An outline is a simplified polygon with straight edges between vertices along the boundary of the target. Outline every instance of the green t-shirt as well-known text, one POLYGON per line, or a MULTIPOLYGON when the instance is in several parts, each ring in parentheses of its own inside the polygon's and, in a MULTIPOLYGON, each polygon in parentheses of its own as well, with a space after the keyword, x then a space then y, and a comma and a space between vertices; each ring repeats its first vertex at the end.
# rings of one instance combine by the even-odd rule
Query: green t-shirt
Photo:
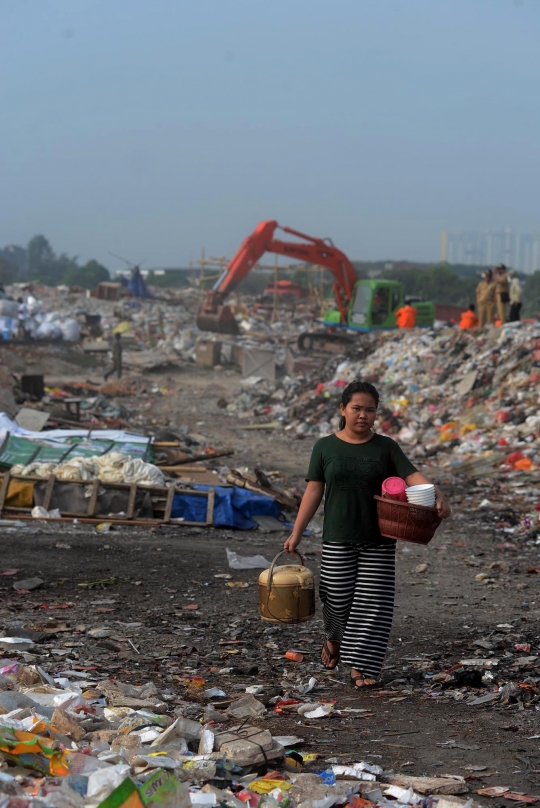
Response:
POLYGON ((318 440, 313 449, 306 481, 325 482, 325 495, 323 541, 330 542, 345 542, 367 544, 390 543, 394 540, 382 538, 379 530, 375 495, 380 495, 382 482, 389 476, 405 477, 417 471, 397 443, 388 437, 375 434, 368 442, 360 444, 347 443, 333 434, 318 440))

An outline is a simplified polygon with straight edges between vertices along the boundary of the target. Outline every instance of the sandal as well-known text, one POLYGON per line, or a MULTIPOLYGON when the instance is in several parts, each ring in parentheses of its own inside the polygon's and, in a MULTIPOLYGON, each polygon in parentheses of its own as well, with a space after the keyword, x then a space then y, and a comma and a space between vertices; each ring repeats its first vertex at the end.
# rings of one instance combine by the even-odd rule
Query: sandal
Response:
POLYGON ((360 690, 368 688, 372 688, 377 686, 377 680, 373 677, 362 674, 355 677, 349 677, 349 685, 356 690, 360 690))
POLYGON ((327 640, 326 639, 321 652, 321 662, 326 669, 330 670, 334 670, 337 666, 339 662, 340 657, 340 653, 339 649, 336 653, 331 653, 330 649, 329 649, 327 640), (332 663, 335 659, 335 663, 330 665, 325 665, 322 659, 322 654, 325 650, 328 655, 332 663))

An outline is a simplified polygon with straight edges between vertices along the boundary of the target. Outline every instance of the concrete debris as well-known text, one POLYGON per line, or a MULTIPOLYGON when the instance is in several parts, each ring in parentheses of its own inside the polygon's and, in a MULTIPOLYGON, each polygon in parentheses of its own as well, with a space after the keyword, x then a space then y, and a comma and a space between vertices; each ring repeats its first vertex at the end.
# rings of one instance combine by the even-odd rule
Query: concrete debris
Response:
MULTIPOLYGON (((459 794, 468 790, 463 777, 427 778, 385 773, 382 767, 362 761, 311 772, 301 771, 311 758, 286 749, 303 739, 275 736, 267 729, 246 723, 220 728, 226 717, 214 709, 216 719, 204 725, 183 714, 203 716, 200 704, 185 702, 178 708, 170 690, 160 691, 151 681, 140 687, 108 680, 99 681, 89 675, 70 672, 48 674, 40 667, 6 659, 0 661, 0 797, 2 808, 16 808, 22 799, 27 808, 49 805, 65 808, 162 805, 187 808, 191 805, 220 805, 238 808, 245 802, 254 807, 260 803, 287 808, 323 803, 328 808, 346 803, 355 808, 376 805, 386 808, 388 796, 397 800, 396 805, 422 805, 422 795, 431 795, 435 807, 439 795, 459 794), (385 784, 384 797, 375 798, 375 781, 385 784), (296 764, 292 772, 287 768, 288 759, 296 764)), ((228 716, 262 718, 267 709, 250 694, 232 702, 228 716)))
POLYGON ((523 456, 510 461, 511 468, 526 471, 539 466, 540 453, 536 438, 540 423, 537 413, 537 390, 540 374, 540 323, 529 323, 481 332, 468 332, 445 329, 440 331, 368 334, 358 338, 359 344, 346 356, 334 356, 308 377, 287 376, 274 385, 259 384, 254 388, 244 388, 227 408, 231 415, 252 422, 280 422, 283 428, 297 437, 317 438, 337 429, 339 398, 344 387, 355 378, 374 383, 382 396, 377 431, 390 435, 406 446, 409 455, 418 458, 437 458, 437 465, 460 471, 463 463, 485 461, 489 474, 518 449, 523 456))

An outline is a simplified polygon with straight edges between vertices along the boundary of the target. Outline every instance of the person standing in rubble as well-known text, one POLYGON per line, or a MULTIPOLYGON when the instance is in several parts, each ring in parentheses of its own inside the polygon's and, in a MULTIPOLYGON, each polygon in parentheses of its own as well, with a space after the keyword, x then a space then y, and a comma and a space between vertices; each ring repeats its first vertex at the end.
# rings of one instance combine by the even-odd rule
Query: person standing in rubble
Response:
POLYGON ((491 270, 486 270, 484 277, 477 286, 476 293, 477 304, 478 310, 479 326, 483 327, 487 325, 493 325, 495 300, 495 284, 493 280, 493 274, 491 270))
POLYGON ((522 303, 522 290, 520 282, 516 272, 513 270, 509 273, 510 281, 509 297, 510 301, 509 322, 520 321, 520 314, 522 303))
POLYGON ((504 264, 500 264, 497 268, 497 272, 495 280, 497 310, 501 325, 507 322, 507 306, 510 300, 509 293, 509 280, 507 274, 506 267, 504 264))
MULTIPOLYGON (((395 540, 382 537, 379 529, 375 496, 380 494, 383 481, 390 476, 402 476, 408 486, 429 483, 428 479, 418 471, 393 439, 375 433, 374 428, 379 400, 378 390, 370 383, 354 381, 344 389, 340 406, 341 418, 338 432, 318 440, 313 449, 307 477, 307 485, 292 532, 283 545, 289 553, 296 550, 308 525, 325 495, 321 580, 319 592, 323 605, 325 640, 321 654, 322 665, 333 670, 340 661, 351 667, 350 684, 357 689, 375 685, 385 657, 393 618, 395 582, 395 540)), ((436 489, 437 510, 443 519, 451 514, 441 490, 436 489)))
POLYGON ((470 304, 466 311, 462 312, 460 322, 460 329, 471 329, 477 327, 479 323, 478 317, 476 316, 474 304, 470 304))
POLYGON ((18 339, 25 339, 27 336, 28 306, 26 302, 22 296, 17 299, 18 307, 18 339))
POLYGON ((121 333, 115 333, 112 348, 112 358, 113 364, 111 369, 104 374, 105 382, 114 373, 116 373, 118 380, 122 375, 122 352, 121 333))
POLYGON ((410 300, 406 300, 405 305, 396 311, 396 324, 398 328, 414 328, 416 324, 416 309, 411 304, 410 300))

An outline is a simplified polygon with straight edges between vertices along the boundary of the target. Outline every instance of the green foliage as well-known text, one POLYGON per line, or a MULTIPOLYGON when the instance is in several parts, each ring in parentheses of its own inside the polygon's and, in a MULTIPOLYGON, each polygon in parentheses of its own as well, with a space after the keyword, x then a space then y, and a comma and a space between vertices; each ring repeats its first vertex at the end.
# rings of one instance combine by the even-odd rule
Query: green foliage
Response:
POLYGON ((405 296, 420 297, 424 300, 433 302, 466 307, 476 299, 475 292, 479 279, 478 277, 461 278, 451 270, 448 265, 437 265, 427 269, 395 269, 384 273, 385 279, 402 281, 405 296))
POLYGON ((27 258, 29 274, 31 278, 37 278, 43 273, 50 271, 55 261, 55 256, 49 241, 42 235, 36 235, 29 241, 27 249, 27 258))
MULTIPOLYGON (((308 280, 308 272, 301 270, 295 270, 292 274, 292 282, 304 288, 308 288, 309 285, 308 280)), ((284 279, 283 274, 278 274, 278 279, 284 279)))
POLYGON ((528 276, 522 286, 523 293, 522 295, 523 303, 521 317, 531 317, 536 315, 540 315, 540 272, 538 270, 528 276))
POLYGON ((27 249, 28 279, 50 286, 64 285, 75 286, 92 289, 99 283, 110 279, 109 271, 97 261, 91 260, 81 267, 76 256, 72 257, 64 253, 56 255, 47 239, 42 235, 36 235, 29 242, 27 249))
POLYGON ((11 284, 16 280, 17 274, 17 268, 7 260, 4 257, 0 256, 0 284, 5 286, 11 284))
POLYGON ((16 271, 15 279, 22 279, 26 277, 27 263, 27 250, 17 245, 9 245, 0 250, 0 259, 7 261, 16 271))
POLYGON ((27 255, 29 279, 51 286, 55 286, 64 283, 66 275, 71 271, 77 268, 77 259, 63 254, 56 256, 48 240, 42 235, 36 235, 29 242, 27 249, 27 255))
POLYGON ((380 268, 379 262, 368 262, 352 261, 353 266, 356 272, 358 280, 364 279, 368 279, 371 275, 368 273, 375 271, 379 271, 381 267, 380 268))
POLYGON ((71 286, 79 286, 86 289, 93 289, 101 282, 105 282, 110 280, 110 274, 106 267, 95 260, 90 260, 84 266, 80 267, 76 265, 68 268, 64 276, 62 283, 71 286))
MULTIPOLYGON (((251 295, 262 295, 268 284, 273 283, 273 274, 268 271, 258 271, 254 272, 252 271, 245 276, 237 288, 239 292, 251 295)), ((278 278, 282 278, 286 277, 285 273, 278 273, 278 278)))
POLYGON ((442 263, 436 264, 434 268, 441 268, 445 267, 450 269, 455 274, 462 278, 476 278, 479 280, 481 275, 488 269, 492 269, 492 267, 487 265, 475 265, 453 264, 449 264, 446 262, 440 262, 442 263))

